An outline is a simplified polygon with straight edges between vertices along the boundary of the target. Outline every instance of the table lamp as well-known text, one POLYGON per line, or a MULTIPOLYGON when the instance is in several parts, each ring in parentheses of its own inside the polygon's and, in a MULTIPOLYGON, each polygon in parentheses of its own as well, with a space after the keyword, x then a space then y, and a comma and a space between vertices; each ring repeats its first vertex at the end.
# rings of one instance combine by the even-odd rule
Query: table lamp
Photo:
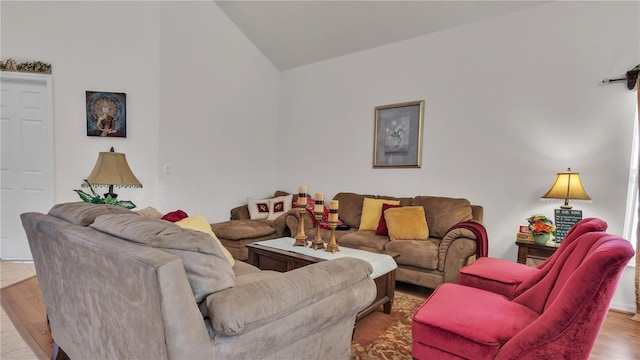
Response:
POLYGON ((550 189, 540 198, 545 199, 563 199, 565 204, 559 207, 562 209, 570 209, 573 207, 568 204, 570 199, 576 200, 591 201, 591 198, 586 193, 581 183, 579 174, 571 171, 569 167, 566 172, 558 173, 554 183, 550 189))
POLYGON ((132 172, 128 164, 124 153, 119 153, 115 152, 112 146, 109 152, 100 152, 95 165, 87 180, 93 186, 109 186, 109 192, 104 194, 105 198, 109 195, 113 198, 117 198, 117 194, 113 193, 114 186, 119 187, 134 187, 141 188, 142 185, 132 172))

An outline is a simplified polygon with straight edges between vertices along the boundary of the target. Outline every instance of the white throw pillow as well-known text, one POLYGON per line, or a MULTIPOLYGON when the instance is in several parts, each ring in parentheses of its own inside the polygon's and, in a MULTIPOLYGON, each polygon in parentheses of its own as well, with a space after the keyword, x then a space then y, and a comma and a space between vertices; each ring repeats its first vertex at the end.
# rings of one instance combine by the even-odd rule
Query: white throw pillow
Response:
POLYGON ((293 195, 291 194, 289 195, 277 197, 270 199, 269 213, 268 220, 274 220, 281 215, 287 212, 291 209, 292 205, 293 195))
POLYGON ((255 199, 247 198, 247 204, 250 216, 250 219, 254 220, 265 219, 269 218, 270 212, 270 199, 255 199))

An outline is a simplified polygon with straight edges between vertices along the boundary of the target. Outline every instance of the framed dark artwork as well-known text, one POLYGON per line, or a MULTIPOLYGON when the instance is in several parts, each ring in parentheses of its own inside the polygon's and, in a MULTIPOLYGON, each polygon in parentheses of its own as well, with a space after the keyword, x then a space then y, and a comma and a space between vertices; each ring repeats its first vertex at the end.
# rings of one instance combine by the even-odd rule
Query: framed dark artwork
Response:
POLYGON ((563 209, 554 209, 554 217, 556 226, 556 230, 555 243, 561 243, 568 232, 573 226, 583 218, 581 210, 563 209))
POLYGON ((86 91, 87 136, 118 137, 126 138, 126 93, 86 91))
POLYGON ((416 101, 380 106, 375 107, 374 144, 373 168, 397 168, 406 167, 421 168, 424 100, 416 101))

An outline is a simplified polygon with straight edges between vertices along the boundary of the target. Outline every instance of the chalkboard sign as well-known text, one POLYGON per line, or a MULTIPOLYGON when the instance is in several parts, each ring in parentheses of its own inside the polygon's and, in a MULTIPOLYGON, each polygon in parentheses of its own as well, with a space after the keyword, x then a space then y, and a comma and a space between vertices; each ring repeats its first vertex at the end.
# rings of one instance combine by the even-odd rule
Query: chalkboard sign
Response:
POLYGON ((556 243, 561 243, 567 233, 573 225, 582 219, 582 210, 555 209, 556 238, 556 243))

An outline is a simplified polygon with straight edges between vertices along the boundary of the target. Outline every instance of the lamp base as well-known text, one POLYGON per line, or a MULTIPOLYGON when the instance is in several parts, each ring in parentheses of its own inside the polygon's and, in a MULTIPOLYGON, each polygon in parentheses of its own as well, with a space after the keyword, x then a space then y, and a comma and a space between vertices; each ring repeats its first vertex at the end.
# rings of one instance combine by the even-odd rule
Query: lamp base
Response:
POLYGON ((565 210, 572 209, 572 206, 570 205, 561 205, 560 208, 563 209, 567 209, 565 210))
POLYGON ((110 193, 107 193, 103 194, 106 199, 110 194, 111 198, 116 199, 118 195, 114 193, 108 192, 110 193))

